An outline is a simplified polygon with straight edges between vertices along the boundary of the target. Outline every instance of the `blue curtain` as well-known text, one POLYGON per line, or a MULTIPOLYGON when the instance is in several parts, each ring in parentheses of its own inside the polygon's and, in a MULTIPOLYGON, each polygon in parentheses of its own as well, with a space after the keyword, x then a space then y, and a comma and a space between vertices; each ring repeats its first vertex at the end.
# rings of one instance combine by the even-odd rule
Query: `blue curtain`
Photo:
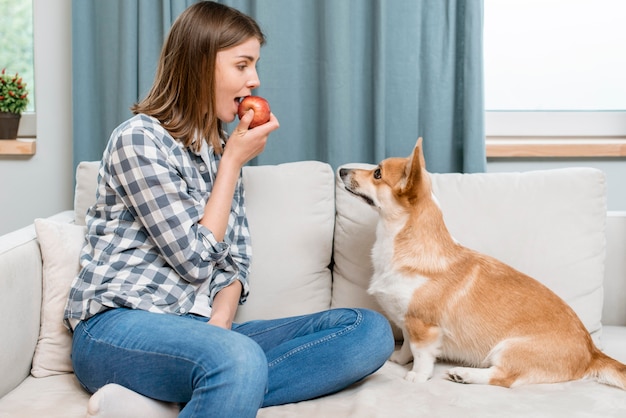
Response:
MULTIPOLYGON (((377 162, 383 158, 409 155, 418 136, 423 136, 427 165, 431 172, 480 172, 485 170, 482 40, 483 0, 317 0, 227 0, 221 1, 251 15, 259 22, 269 41, 262 49, 259 73, 262 85, 255 93, 268 99, 282 126, 272 134, 266 151, 251 164, 272 164, 303 160, 324 160, 335 167, 348 162, 377 162)), ((112 128, 131 115, 128 107, 146 94, 151 84, 161 45, 172 22, 193 0, 73 0, 74 161, 99 160, 112 128)))

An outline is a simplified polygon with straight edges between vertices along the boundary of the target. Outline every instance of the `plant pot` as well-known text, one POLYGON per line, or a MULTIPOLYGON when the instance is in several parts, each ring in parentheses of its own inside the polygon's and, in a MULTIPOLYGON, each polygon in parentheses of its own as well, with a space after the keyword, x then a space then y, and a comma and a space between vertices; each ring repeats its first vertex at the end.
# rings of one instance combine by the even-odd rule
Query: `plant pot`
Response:
POLYGON ((4 139, 13 140, 17 139, 17 135, 21 114, 17 113, 5 112, 0 112, 0 140, 4 139))

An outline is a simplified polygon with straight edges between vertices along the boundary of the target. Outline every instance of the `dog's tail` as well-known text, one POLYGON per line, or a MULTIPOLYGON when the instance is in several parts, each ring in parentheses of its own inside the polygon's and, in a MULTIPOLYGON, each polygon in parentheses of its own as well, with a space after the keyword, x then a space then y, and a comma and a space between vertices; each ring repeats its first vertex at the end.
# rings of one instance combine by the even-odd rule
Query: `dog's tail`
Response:
POLYGON ((595 350, 593 354, 594 357, 590 366, 586 377, 590 378, 604 384, 616 387, 626 391, 626 365, 608 356, 599 350, 595 350))

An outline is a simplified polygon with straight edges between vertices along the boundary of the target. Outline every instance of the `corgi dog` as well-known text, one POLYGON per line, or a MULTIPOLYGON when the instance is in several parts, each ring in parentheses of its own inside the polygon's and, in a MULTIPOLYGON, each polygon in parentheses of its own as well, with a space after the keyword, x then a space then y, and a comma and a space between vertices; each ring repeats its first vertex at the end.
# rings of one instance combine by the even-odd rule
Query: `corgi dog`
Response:
POLYGON ((446 377, 454 382, 498 385, 504 387, 528 384, 562 382, 587 378, 626 390, 626 366, 606 355, 596 348, 589 333, 575 313, 561 298, 539 282, 496 259, 463 246, 450 235, 432 189, 430 175, 426 170, 420 137, 411 156, 407 158, 387 158, 372 170, 354 169, 340 169, 339 175, 346 189, 377 210, 379 215, 372 255, 374 271, 368 290, 395 324, 401 328, 404 340, 401 348, 392 355, 391 360, 404 365, 414 362, 404 379, 413 382, 423 382, 431 379, 436 359, 446 360, 460 365, 448 370, 446 377))

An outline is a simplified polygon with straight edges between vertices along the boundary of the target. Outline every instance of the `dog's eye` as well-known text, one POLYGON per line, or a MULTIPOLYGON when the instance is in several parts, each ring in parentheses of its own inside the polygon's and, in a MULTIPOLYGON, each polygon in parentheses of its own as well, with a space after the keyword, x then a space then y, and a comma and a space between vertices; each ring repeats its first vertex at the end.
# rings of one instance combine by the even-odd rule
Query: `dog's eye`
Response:
POLYGON ((381 179, 381 177, 382 177, 380 168, 376 168, 373 173, 373 177, 376 179, 381 179))

